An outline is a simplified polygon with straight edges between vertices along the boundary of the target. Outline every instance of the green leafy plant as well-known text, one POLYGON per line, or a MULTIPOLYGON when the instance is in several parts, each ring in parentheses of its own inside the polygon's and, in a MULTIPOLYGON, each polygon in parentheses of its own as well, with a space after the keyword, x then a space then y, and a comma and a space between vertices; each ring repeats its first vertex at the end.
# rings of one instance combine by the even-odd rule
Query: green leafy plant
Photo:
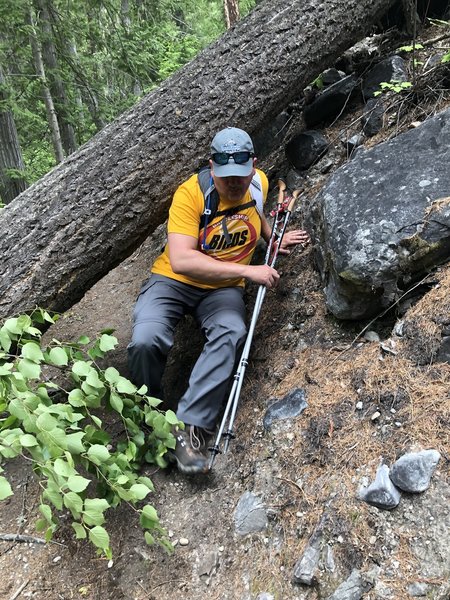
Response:
POLYGON ((381 90, 374 92, 374 96, 378 96, 385 92, 392 91, 396 93, 400 93, 412 87, 412 82, 403 82, 396 80, 392 80, 389 82, 381 82, 380 85, 381 90))
POLYGON ((312 81, 309 85, 311 87, 317 87, 318 90, 322 90, 324 86, 322 73, 319 76, 312 81))
MULTIPOLYGON (((20 456, 31 462, 42 490, 36 529, 44 534, 48 542, 59 526, 58 515, 65 510, 72 518, 71 526, 77 539, 88 539, 105 557, 112 557, 109 534, 104 526, 106 519, 105 512, 126 501, 135 511, 143 529, 146 542, 150 544, 157 542, 170 552, 172 547, 152 504, 141 504, 154 489, 152 481, 139 473, 144 461, 163 467, 167 466, 165 455, 168 448, 175 448, 175 439, 171 432, 173 425, 183 426, 172 411, 160 412, 157 407, 161 401, 146 395, 146 387, 137 388, 113 367, 103 369, 96 363, 118 344, 111 330, 102 331, 94 341, 83 335, 76 343, 63 343, 54 339, 44 348, 39 324, 55 322, 55 317, 39 308, 31 316, 25 315, 7 319, 0 328, 0 461, 20 456), (113 436, 111 429, 121 429, 113 436)), ((7 478, 0 474, 0 501, 13 493, 7 478)))
POLYGON ((422 44, 418 43, 414 45, 405 45, 398 48, 398 51, 408 52, 412 52, 416 50, 423 49, 424 47, 422 44))

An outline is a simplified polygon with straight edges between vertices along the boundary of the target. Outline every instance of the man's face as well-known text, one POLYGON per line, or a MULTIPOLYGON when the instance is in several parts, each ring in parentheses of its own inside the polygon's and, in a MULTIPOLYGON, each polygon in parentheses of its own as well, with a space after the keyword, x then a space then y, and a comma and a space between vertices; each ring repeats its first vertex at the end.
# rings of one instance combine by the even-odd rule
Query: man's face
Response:
POLYGON ((215 186, 220 196, 225 199, 237 205, 244 197, 250 185, 255 172, 254 167, 249 176, 244 177, 240 176, 218 177, 214 174, 213 162, 210 160, 210 164, 215 186))

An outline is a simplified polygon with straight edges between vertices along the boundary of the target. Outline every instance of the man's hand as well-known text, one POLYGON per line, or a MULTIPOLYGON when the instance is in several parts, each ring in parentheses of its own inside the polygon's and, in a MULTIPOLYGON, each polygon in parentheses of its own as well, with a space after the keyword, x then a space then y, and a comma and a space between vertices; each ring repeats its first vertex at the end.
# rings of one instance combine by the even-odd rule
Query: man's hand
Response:
POLYGON ((244 277, 249 280, 260 285, 264 285, 268 289, 272 289, 276 287, 279 281, 280 277, 279 273, 273 268, 268 265, 248 265, 245 270, 244 277))
POLYGON ((285 233, 283 237, 282 243, 279 249, 279 254, 283 254, 285 255, 290 254, 292 248, 298 245, 305 247, 310 243, 310 236, 306 231, 302 230, 293 230, 285 233))

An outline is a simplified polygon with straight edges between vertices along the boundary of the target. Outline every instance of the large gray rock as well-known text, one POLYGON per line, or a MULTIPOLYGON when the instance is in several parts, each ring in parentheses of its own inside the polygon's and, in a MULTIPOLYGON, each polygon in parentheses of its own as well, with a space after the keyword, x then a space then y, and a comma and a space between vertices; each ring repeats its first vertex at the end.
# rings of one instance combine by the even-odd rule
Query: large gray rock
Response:
POLYGON ((364 78, 362 90, 364 99, 368 99, 373 97, 375 92, 381 91, 380 84, 382 83, 399 82, 406 82, 408 77, 406 62, 399 56, 392 56, 379 62, 376 66, 372 68, 364 78))
POLYGON ((329 309, 336 317, 343 319, 359 319, 373 316, 394 302, 401 292, 433 266, 450 259, 450 113, 449 109, 426 121, 420 126, 369 150, 359 149, 354 158, 335 173, 314 201, 310 229, 314 227, 318 265, 324 279, 326 302, 329 309))

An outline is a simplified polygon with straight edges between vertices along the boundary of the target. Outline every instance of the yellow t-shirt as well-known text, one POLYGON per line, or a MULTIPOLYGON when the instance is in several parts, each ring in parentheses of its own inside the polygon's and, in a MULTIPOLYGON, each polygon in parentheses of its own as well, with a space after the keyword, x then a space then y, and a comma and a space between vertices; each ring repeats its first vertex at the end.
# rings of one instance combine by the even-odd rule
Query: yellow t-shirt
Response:
MULTIPOLYGON (((227 246, 222 226, 223 216, 219 216, 206 223, 206 249, 202 247, 204 239, 204 229, 199 229, 201 217, 204 211, 205 203, 196 173, 186 181, 176 190, 169 213, 168 226, 168 233, 176 233, 191 236, 198 240, 198 250, 218 260, 236 262, 242 264, 249 264, 261 232, 261 219, 255 206, 240 210, 236 214, 226 217, 226 226, 232 242, 227 246)), ((163 275, 187 284, 206 289, 244 285, 244 280, 240 278, 207 283, 174 273, 171 267, 167 244, 164 251, 156 260, 151 268, 152 273, 163 275)), ((268 191, 268 181, 266 176, 262 171, 257 170, 261 180, 263 200, 265 202, 268 191)), ((220 199, 218 209, 219 211, 231 208, 233 204, 227 203, 220 199)), ((251 195, 249 189, 239 204, 245 204, 251 200, 251 195)))

